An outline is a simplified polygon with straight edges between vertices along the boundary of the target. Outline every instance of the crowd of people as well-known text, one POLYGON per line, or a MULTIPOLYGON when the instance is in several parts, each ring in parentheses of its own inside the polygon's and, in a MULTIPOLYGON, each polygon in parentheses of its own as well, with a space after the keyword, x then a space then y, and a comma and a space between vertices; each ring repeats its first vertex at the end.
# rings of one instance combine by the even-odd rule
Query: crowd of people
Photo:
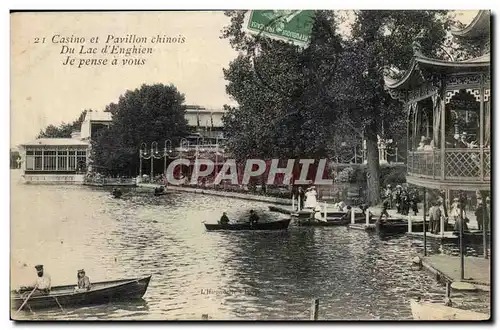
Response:
POLYGON ((396 208, 398 214, 405 215, 409 215, 411 210, 414 216, 418 215, 418 203, 421 201, 418 193, 415 188, 411 189, 405 184, 401 185, 397 185, 393 189, 389 183, 383 193, 383 209, 388 210, 386 209, 391 209, 396 208))
MULTIPOLYGON (((444 220, 444 231, 448 226, 449 220, 453 221, 454 231, 458 232, 461 224, 466 232, 467 231, 469 221, 467 208, 474 213, 478 225, 478 229, 482 231, 485 226, 484 220, 487 220, 486 227, 489 226, 491 212, 490 205, 490 197, 486 197, 484 203, 481 197, 477 197, 477 205, 471 208, 469 205, 470 200, 463 196, 461 202, 459 197, 453 198, 452 202, 449 206, 449 211, 446 204, 444 191, 440 191, 436 196, 429 195, 428 206, 428 210, 429 228, 431 233, 439 233, 441 230, 441 220, 444 220)), ((407 215, 411 212, 415 216, 419 214, 418 203, 423 202, 416 189, 411 189, 405 184, 402 185, 397 185, 394 189, 388 184, 383 194, 384 198, 382 206, 382 212, 381 216, 389 217, 388 210, 395 208, 398 214, 407 215)))

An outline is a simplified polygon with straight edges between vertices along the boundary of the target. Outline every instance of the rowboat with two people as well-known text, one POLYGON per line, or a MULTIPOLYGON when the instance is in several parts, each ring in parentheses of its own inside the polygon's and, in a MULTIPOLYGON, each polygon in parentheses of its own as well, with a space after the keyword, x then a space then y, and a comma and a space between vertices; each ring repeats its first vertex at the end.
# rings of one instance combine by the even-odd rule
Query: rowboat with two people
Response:
POLYGON ((217 224, 204 224, 207 231, 228 230, 234 231, 235 230, 283 230, 287 229, 290 223, 291 219, 285 219, 276 221, 268 222, 263 222, 259 221, 260 219, 254 210, 250 210, 249 222, 240 222, 230 223, 230 222, 225 212, 223 214, 220 220, 217 224))
POLYGON ((85 275, 83 270, 78 271, 79 275, 83 273, 83 277, 78 276, 78 282, 75 288, 75 284, 50 287, 50 277, 43 274, 43 266, 37 265, 38 279, 33 287, 23 287, 17 290, 11 290, 11 306, 19 312, 24 308, 30 310, 48 308, 62 308, 68 306, 83 306, 105 304, 117 301, 124 301, 141 299, 146 292, 152 275, 143 277, 91 283, 85 275))

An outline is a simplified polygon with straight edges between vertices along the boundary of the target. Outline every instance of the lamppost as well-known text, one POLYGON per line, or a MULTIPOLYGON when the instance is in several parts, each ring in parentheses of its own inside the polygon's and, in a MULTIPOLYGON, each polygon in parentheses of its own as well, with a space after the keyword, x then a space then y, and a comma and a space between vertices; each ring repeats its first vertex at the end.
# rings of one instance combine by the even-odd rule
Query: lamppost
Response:
MULTIPOLYGON (((183 156, 183 152, 186 151, 186 153, 189 149, 189 141, 185 138, 184 138, 180 140, 180 154, 181 158, 183 156)), ((184 176, 183 171, 181 166, 181 170, 180 174, 182 178, 184 176)))
POLYGON ((168 139, 166 141, 165 139, 164 152, 164 174, 166 178, 167 162, 167 157, 172 151, 172 141, 168 139))
POLYGON ((151 172, 150 179, 152 182, 154 176, 153 167, 155 156, 156 155, 158 154, 158 144, 155 140, 151 145, 151 172))
POLYGON ((145 142, 142 142, 140 148, 139 152, 140 160, 140 167, 139 176, 142 177, 142 162, 143 158, 146 154, 147 151, 146 150, 147 146, 145 142))

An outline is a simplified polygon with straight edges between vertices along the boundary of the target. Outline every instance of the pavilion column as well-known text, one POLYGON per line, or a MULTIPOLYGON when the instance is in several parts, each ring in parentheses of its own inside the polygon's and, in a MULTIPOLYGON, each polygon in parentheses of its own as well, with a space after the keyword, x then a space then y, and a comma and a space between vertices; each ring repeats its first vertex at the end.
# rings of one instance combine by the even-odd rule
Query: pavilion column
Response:
MULTIPOLYGON (((480 167, 479 165, 480 173, 480 180, 483 181, 484 179, 484 98, 484 85, 482 80, 480 91, 480 136, 479 140, 480 152, 480 167)), ((480 78, 483 80, 483 76, 480 78)))
POLYGON ((66 169, 68 172, 69 168, 69 148, 66 148, 66 157, 65 155, 66 161, 66 169))
POLYGON ((59 157, 59 149, 56 149, 56 156, 55 158, 56 162, 55 166, 55 170, 58 171, 59 157))
POLYGON ((445 160, 446 152, 445 154, 446 148, 446 122, 445 124, 446 116, 446 89, 443 88, 443 90, 439 92, 442 93, 440 100, 441 114, 441 155, 440 159, 441 171, 441 179, 444 180, 445 178, 445 160))
POLYGON ((45 158, 44 153, 44 149, 42 146, 42 150, 41 163, 41 169, 43 172, 44 168, 44 156, 45 158))

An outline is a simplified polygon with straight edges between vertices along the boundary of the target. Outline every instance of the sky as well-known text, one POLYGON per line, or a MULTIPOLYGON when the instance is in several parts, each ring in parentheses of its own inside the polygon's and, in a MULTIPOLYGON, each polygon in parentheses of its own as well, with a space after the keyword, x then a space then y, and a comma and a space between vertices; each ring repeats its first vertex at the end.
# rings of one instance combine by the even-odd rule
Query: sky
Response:
MULTIPOLYGON (((229 23, 229 18, 220 12, 129 12, 81 13, 11 13, 11 147, 34 139, 40 130, 50 124, 58 125, 62 122, 72 122, 85 109, 102 111, 106 105, 117 100, 125 91, 137 88, 144 84, 162 83, 175 85, 185 95, 187 104, 194 104, 220 110, 224 104, 234 104, 225 92, 225 83, 222 70, 238 55, 230 46, 228 41, 220 38, 223 27, 229 23), (108 35, 123 37, 131 34, 149 39, 157 35, 171 37, 184 37, 185 43, 141 44, 145 47, 153 47, 152 54, 134 55, 144 59, 145 63, 141 65, 107 65, 78 67, 79 59, 105 58, 101 55, 78 54, 81 44, 60 44, 61 37, 72 37, 85 38, 84 52, 96 47, 99 53, 108 35), (74 47, 76 54, 61 54, 63 45, 74 47), (68 55, 75 57, 76 65, 63 65, 68 55), (99 43, 90 43, 92 37, 99 37, 99 43)), ((457 12, 457 17, 466 24, 472 20, 478 10, 457 12)), ((123 55, 108 55, 108 60, 118 56, 119 60, 130 58, 123 55)), ((110 42, 110 47, 117 44, 110 42)))

